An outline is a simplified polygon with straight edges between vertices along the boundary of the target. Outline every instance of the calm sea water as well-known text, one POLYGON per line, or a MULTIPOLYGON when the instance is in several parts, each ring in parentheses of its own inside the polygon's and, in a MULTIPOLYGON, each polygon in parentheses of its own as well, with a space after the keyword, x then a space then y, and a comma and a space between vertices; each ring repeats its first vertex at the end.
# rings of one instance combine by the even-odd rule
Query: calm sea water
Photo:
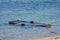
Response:
POLYGON ((43 37, 57 34, 60 34, 60 1, 58 0, 50 0, 52 1, 47 0, 43 1, 45 0, 41 1, 43 0, 37 1, 38 0, 33 1, 35 0, 27 1, 29 0, 23 1, 25 0, 20 1, 16 1, 16 0, 15 1, 11 1, 7 2, 7 0, 6 1, 2 0, 1 0, 0 5, 0 39, 5 40, 25 40, 29 38, 38 37, 43 37), (27 26, 25 27, 10 25, 8 23, 9 21, 14 20, 19 20, 17 19, 21 20, 30 21, 32 20, 36 22, 43 23, 51 23, 52 25, 53 26, 49 29, 44 28, 40 27, 27 26), (55 32, 56 33, 51 33, 51 32, 55 32))

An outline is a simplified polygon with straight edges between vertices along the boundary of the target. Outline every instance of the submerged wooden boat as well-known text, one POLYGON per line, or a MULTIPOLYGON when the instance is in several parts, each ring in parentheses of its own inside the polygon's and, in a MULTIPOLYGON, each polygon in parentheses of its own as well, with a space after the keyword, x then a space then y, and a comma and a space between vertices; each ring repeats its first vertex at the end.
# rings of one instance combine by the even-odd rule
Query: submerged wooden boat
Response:
POLYGON ((10 21, 7 23, 15 25, 17 24, 21 26, 36 26, 41 27, 50 28, 51 26, 51 24, 39 23, 37 23, 33 21, 28 22, 28 21, 17 20, 13 21, 10 21))

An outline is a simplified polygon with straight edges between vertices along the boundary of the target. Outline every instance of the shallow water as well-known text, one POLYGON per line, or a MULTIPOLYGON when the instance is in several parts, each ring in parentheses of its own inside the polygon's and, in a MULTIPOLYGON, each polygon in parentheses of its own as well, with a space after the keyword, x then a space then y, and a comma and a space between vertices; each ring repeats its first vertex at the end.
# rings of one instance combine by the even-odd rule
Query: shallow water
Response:
POLYGON ((54 0, 48 1, 49 0, 46 1, 42 0, 44 1, 39 1, 35 0, 34 2, 34 0, 28 1, 29 0, 23 1, 9 1, 9 2, 2 0, 4 1, 1 0, 0 5, 0 38, 3 40, 17 40, 15 39, 20 40, 25 40, 29 38, 36 37, 43 37, 53 35, 60 34, 60 1, 59 0, 55 0, 54 2, 54 0), (40 27, 29 26, 21 27, 22 26, 9 25, 8 22, 12 20, 17 20, 18 19, 27 21, 31 21, 32 20, 36 22, 43 23, 51 23, 52 25, 53 26, 49 29, 44 28, 40 27), (52 32, 52 33, 51 34, 51 32, 52 32), (54 32, 56 33, 53 33, 54 32))

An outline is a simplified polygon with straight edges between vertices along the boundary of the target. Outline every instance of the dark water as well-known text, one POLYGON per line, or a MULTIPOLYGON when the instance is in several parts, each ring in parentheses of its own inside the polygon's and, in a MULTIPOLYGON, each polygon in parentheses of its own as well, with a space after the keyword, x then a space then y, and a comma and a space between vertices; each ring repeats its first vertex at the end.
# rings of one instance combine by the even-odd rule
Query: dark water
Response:
POLYGON ((39 0, 41 1, 35 0, 24 0, 26 1, 22 0, 17 0, 13 1, 15 0, 8 1, 10 0, 3 1, 5 0, 0 0, 0 38, 4 40, 17 40, 15 39, 19 40, 22 39, 20 40, 24 40, 28 38, 37 37, 41 37, 53 35, 58 34, 60 34, 60 0, 39 0), (49 29, 44 28, 40 27, 26 26, 26 29, 25 27, 10 25, 9 26, 8 21, 13 20, 17 20, 17 19, 29 21, 33 20, 33 21, 41 23, 51 23, 52 25, 53 26, 49 29), (52 32, 52 33, 51 34, 51 32, 52 32), (54 32, 56 33, 53 33, 54 32))

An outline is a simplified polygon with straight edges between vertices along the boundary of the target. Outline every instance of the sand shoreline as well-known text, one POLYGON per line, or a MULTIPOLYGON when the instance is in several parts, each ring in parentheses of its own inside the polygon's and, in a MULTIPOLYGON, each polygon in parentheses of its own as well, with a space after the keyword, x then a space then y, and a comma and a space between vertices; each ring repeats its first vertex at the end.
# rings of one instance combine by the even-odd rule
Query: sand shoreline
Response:
POLYGON ((54 35, 54 36, 42 37, 34 38, 28 40, 60 40, 60 35, 54 35))

